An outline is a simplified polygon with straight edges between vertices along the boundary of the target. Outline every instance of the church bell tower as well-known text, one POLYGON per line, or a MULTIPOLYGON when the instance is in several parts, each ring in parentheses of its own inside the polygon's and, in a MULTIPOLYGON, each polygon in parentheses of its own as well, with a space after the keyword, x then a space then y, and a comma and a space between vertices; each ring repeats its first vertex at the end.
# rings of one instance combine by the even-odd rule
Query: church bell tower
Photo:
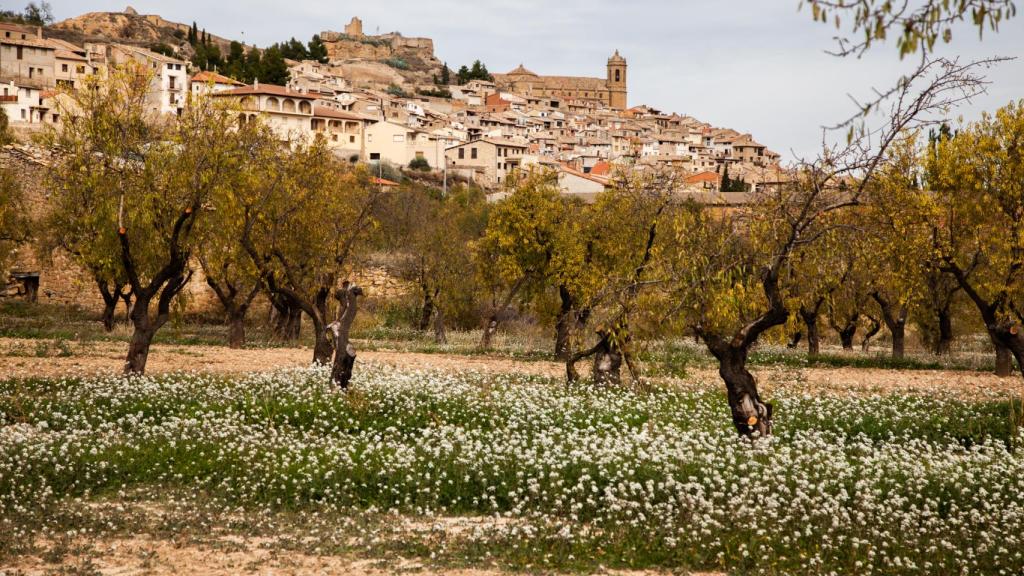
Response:
POLYGON ((613 56, 608 59, 607 68, 607 85, 609 92, 609 106, 614 109, 622 110, 627 108, 627 64, 625 59, 616 50, 613 56))

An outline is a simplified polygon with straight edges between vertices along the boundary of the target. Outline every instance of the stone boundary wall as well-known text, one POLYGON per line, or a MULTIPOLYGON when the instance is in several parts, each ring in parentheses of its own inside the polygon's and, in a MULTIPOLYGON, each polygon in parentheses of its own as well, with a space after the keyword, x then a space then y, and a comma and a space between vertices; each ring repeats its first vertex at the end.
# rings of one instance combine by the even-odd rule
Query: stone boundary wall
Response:
MULTIPOLYGON (((47 258, 40 254, 34 242, 20 246, 15 250, 10 268, 11 273, 40 273, 38 301, 42 303, 77 306, 87 310, 98 312, 102 310, 103 301, 91 275, 63 252, 58 251, 47 258)), ((31 145, 13 144, 0 148, 0 166, 13 172, 21 185, 26 207, 33 221, 44 217, 48 208, 48 196, 45 184, 46 172, 51 162, 49 152, 31 145)), ((353 274, 352 280, 364 288, 372 299, 389 299, 402 297, 412 292, 414 287, 390 272, 386 266, 370 265, 353 274)), ((193 275, 184 292, 188 311, 192 313, 218 313, 220 306, 213 291, 208 287, 198 262, 192 262, 193 275)), ((0 284, 0 292, 14 298, 15 290, 12 280, 5 278, 0 284), (4 285, 12 286, 9 290, 2 290, 4 285)))

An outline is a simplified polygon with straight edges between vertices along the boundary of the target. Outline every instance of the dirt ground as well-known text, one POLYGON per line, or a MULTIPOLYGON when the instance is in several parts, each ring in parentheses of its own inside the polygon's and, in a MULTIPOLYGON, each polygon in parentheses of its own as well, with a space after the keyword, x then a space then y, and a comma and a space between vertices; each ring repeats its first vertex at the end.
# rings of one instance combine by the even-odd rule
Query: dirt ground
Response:
MULTIPOLYGON (((64 558, 46 560, 36 556, 22 557, 16 564, 0 567, 0 576, 47 576, 53 574, 101 574, 105 576, 182 576, 186 575, 229 576, 240 574, 258 574, 262 576, 296 576, 319 575, 375 576, 401 574, 468 576, 497 576, 508 573, 493 569, 454 569, 429 567, 416 560, 400 558, 382 560, 323 555, 312 555, 294 551, 277 549, 270 543, 257 538, 234 538, 224 546, 200 546, 171 541, 137 538, 76 542, 64 558)), ((648 571, 609 571, 598 573, 619 576, 654 576, 667 573, 648 571)), ((711 573, 693 573, 689 576, 725 576, 711 573)))
MULTIPOLYGON (((823 392, 861 395, 897 392, 954 394, 968 399, 993 397, 1024 396, 1024 380, 1017 376, 1002 379, 983 372, 939 370, 899 370, 860 368, 797 368, 768 366, 751 369, 767 393, 781 389, 811 393, 823 392)), ((309 348, 276 348, 236 350, 215 346, 154 345, 149 357, 148 372, 194 371, 218 373, 242 373, 308 365, 312 354, 309 348)), ((71 355, 34 356, 32 352, 36 341, 0 337, 0 377, 54 377, 80 375, 113 374, 120 372, 127 347, 127 343, 105 342, 72 343, 71 355)), ((531 374, 561 378, 565 373, 564 365, 555 362, 518 360, 496 356, 403 352, 375 350, 358 352, 358 362, 375 362, 407 369, 531 374)), ((684 382, 691 385, 721 386, 717 371, 708 368, 692 368, 684 382)))

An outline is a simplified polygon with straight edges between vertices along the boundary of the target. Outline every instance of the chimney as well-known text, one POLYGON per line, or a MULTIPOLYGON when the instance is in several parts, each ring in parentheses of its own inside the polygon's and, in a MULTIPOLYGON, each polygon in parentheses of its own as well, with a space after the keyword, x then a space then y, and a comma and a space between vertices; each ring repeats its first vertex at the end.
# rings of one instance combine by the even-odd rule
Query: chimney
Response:
POLYGON ((37 26, 37 36, 39 40, 43 39, 43 30, 42 26, 37 26))
POLYGON ((259 87, 259 83, 258 79, 254 79, 253 86, 254 89, 258 89, 259 87))

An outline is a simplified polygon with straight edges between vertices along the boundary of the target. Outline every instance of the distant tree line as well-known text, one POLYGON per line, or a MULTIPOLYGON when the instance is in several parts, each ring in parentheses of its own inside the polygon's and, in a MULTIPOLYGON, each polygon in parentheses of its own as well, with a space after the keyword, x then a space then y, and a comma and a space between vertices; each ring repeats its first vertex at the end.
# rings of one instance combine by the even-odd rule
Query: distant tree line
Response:
MULTIPOLYGON (((470 68, 464 65, 459 68, 456 74, 456 84, 463 85, 472 80, 481 80, 494 81, 493 75, 488 70, 486 66, 479 60, 475 60, 470 68)), ((447 65, 445 69, 447 72, 447 65)))
POLYGON ((52 24, 54 21, 51 4, 45 0, 41 2, 29 2, 23 10, 19 12, 12 10, 0 9, 0 21, 22 24, 42 26, 52 24))
MULTIPOLYGON (((290 77, 285 59, 300 61, 313 60, 325 64, 328 60, 327 49, 319 35, 313 35, 310 41, 305 44, 293 37, 287 41, 275 43, 262 50, 255 47, 248 48, 240 42, 231 41, 226 57, 222 55, 219 45, 211 40, 205 29, 200 29, 194 21, 185 38, 194 52, 190 62, 197 68, 203 70, 212 70, 246 83, 250 83, 257 80, 269 84, 286 85, 290 77)), ((150 47, 155 51, 163 53, 174 52, 164 44, 150 47)))

